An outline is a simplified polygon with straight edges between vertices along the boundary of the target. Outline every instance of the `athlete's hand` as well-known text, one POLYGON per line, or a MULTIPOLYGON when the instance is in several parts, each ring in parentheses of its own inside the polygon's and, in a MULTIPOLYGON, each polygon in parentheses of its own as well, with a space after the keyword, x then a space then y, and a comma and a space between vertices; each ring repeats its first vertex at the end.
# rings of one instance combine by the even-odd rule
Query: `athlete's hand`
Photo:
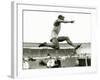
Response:
POLYGON ((74 23, 74 21, 69 21, 72 23, 74 23))

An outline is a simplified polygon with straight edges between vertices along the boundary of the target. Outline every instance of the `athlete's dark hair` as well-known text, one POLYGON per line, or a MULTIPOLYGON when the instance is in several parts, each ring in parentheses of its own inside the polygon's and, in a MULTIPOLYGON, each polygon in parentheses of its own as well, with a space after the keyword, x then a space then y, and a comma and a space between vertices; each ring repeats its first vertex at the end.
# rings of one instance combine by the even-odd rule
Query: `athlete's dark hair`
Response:
POLYGON ((64 20, 64 16, 60 15, 58 15, 58 18, 64 20))

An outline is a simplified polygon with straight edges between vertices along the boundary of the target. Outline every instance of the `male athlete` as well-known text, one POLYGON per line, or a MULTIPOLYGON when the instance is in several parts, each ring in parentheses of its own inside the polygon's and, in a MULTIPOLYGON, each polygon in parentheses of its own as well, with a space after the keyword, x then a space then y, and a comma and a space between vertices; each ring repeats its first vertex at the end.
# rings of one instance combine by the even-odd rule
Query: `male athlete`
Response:
POLYGON ((65 36, 58 37, 58 35, 61 29, 61 23, 74 23, 74 21, 64 21, 64 16, 63 15, 59 15, 58 18, 54 23, 54 27, 51 34, 51 41, 50 39, 51 43, 52 44, 49 44, 45 42, 40 44, 39 47, 50 47, 55 49, 59 49, 59 42, 66 41, 67 41, 67 43, 75 48, 75 50, 79 48, 81 45, 75 45, 70 41, 69 37, 65 36))

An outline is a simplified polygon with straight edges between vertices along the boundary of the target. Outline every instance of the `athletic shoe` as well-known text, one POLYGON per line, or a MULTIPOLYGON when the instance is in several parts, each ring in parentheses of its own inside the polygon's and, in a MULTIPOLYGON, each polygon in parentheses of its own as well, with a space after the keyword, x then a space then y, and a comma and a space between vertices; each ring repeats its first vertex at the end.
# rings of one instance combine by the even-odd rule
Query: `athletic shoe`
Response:
POLYGON ((42 43, 38 46, 41 47, 42 47, 46 45, 48 43, 45 42, 43 43, 42 43))
POLYGON ((80 44, 76 47, 75 48, 73 51, 73 55, 76 55, 77 53, 77 48, 78 50, 81 46, 81 44, 80 44))
POLYGON ((81 44, 76 47, 75 46, 75 50, 76 50, 81 47, 81 44))

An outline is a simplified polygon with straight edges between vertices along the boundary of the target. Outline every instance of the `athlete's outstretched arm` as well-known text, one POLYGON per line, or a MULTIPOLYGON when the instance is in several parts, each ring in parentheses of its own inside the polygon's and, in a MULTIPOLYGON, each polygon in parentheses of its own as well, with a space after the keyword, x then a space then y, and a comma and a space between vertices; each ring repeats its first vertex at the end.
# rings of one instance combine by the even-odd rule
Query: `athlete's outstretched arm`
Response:
POLYGON ((57 20, 58 22, 65 23, 74 23, 74 21, 67 21, 61 20, 57 20))
POLYGON ((61 23, 74 23, 74 21, 64 21, 61 23))

